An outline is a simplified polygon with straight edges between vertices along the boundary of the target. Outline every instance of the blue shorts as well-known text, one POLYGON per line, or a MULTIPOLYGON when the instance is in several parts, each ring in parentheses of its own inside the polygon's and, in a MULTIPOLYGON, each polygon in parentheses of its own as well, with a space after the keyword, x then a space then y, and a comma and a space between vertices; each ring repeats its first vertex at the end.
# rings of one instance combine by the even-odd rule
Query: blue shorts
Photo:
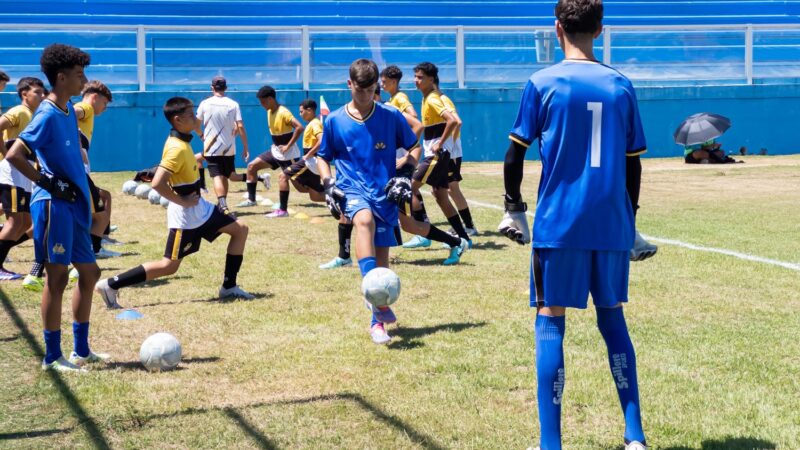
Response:
POLYGON ((90 230, 77 222, 75 218, 76 206, 65 201, 57 200, 42 200, 33 203, 30 208, 33 225, 33 232, 35 259, 37 263, 49 263, 67 265, 71 263, 96 263, 90 236, 90 230))
POLYGON ((630 258, 629 251, 609 251, 539 248, 535 248, 532 253, 531 262, 530 297, 530 306, 557 306, 583 309, 587 308, 588 296, 591 293, 595 307, 611 307, 621 302, 628 302, 628 281, 630 258))
POLYGON ((351 193, 347 193, 345 200, 345 215, 348 219, 352 220, 359 211, 366 209, 370 209, 373 215, 375 223, 375 230, 374 243, 375 247, 391 247, 399 245, 400 241, 400 231, 397 220, 397 207, 392 203, 387 201, 377 203, 351 193))

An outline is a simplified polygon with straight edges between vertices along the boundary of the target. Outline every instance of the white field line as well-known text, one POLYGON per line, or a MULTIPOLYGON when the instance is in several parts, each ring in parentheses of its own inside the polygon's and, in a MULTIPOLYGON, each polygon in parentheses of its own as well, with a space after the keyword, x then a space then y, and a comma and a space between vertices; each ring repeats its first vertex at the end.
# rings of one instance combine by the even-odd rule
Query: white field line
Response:
MULTIPOLYGON (((675 240, 643 235, 646 239, 657 243, 676 246, 698 251, 721 254, 749 261, 757 262, 777 266, 796 271, 800 271, 800 264, 781 261, 748 254, 725 249, 702 246, 675 240)), ((482 207, 500 211, 504 211, 503 207, 493 204, 468 199, 468 203, 482 207)), ((528 211, 527 216, 534 217, 533 211, 528 211)), ((426 195, 431 192, 425 191, 426 195)))

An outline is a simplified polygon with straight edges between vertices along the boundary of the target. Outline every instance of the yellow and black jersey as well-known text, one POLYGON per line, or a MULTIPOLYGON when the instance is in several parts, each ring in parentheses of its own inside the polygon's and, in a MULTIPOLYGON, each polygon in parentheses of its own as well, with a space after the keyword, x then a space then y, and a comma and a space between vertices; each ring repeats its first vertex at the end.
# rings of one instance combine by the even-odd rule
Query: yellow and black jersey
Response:
POLYGON ((404 112, 410 107, 414 108, 408 97, 405 93, 398 91, 395 95, 391 97, 387 103, 388 104, 398 109, 399 111, 404 112))
POLYGON ((321 122, 318 118, 314 118, 306 125, 303 136, 303 141, 302 141, 304 153, 306 153, 316 145, 321 140, 323 131, 323 127, 321 122))
POLYGON ((294 117, 290 111, 284 106, 281 104, 275 112, 267 110, 267 115, 268 125, 272 140, 274 145, 285 145, 290 141, 294 131, 294 128, 292 124, 294 117))
POLYGON ((190 143, 192 136, 181 133, 175 130, 171 130, 170 135, 165 144, 159 166, 170 172, 169 183, 175 193, 182 196, 200 192, 200 180, 199 173, 193 151, 190 143))
MULTIPOLYGON (((457 110, 454 103, 450 98, 443 94, 440 95, 442 101, 447 109, 449 111, 457 114, 457 110)), ((460 129, 456 129, 452 136, 454 140, 460 138, 460 129)))
POLYGON ((78 120, 78 127, 81 135, 82 147, 88 150, 93 135, 94 119, 95 114, 92 105, 82 101, 75 104, 74 108, 80 108, 83 112, 83 118, 78 120))
POLYGON ((5 141, 17 138, 20 133, 25 129, 30 122, 34 113, 33 111, 23 104, 21 104, 10 109, 2 115, 10 124, 12 126, 3 131, 3 140, 5 141))
POLYGON ((422 115, 422 123, 424 127, 424 139, 428 140, 441 137, 444 132, 446 121, 442 114, 448 110, 441 98, 440 94, 434 91, 430 93, 424 98, 421 111, 422 115))

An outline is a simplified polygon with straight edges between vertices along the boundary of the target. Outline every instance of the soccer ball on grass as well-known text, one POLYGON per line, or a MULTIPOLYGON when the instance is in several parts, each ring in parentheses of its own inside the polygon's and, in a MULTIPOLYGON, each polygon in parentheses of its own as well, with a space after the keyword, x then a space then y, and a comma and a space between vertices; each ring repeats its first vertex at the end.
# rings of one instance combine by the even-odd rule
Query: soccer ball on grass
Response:
POLYGON ((174 369, 180 361, 182 352, 180 344, 176 338, 170 334, 161 332, 149 336, 143 343, 140 349, 140 361, 148 371, 164 371, 174 369))

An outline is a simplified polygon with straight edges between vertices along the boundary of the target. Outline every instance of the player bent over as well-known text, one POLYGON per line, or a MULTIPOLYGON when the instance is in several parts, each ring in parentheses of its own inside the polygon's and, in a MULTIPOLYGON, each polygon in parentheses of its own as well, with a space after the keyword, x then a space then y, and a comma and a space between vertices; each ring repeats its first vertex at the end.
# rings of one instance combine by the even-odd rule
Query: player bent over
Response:
MULTIPOLYGON (((387 199, 384 189, 389 179, 395 176, 395 156, 397 147, 410 148, 416 143, 417 138, 399 111, 376 102, 373 98, 378 80, 378 70, 375 62, 365 59, 358 59, 351 64, 347 83, 351 93, 352 101, 330 114, 325 122, 321 145, 318 154, 318 165, 325 189, 326 199, 333 216, 339 218, 343 214, 351 220, 357 230, 356 243, 356 254, 362 277, 376 267, 389 267, 389 247, 398 245, 398 210, 396 205, 387 199), (330 164, 333 160, 337 173, 335 183, 331 176, 330 164)), ((392 339, 386 332, 384 324, 397 321, 390 307, 374 308, 367 304, 373 312, 370 329, 371 339, 378 344, 386 344, 392 339)))
POLYGON ((41 368, 67 372, 82 371, 80 365, 107 360, 109 355, 93 353, 90 349, 88 339, 92 300, 92 288, 100 274, 92 248, 89 232, 91 222, 90 195, 80 148, 78 128, 70 98, 79 94, 87 81, 83 69, 90 64, 90 56, 77 48, 61 44, 54 44, 45 48, 40 59, 41 67, 53 89, 41 104, 27 127, 19 135, 6 156, 10 164, 37 185, 32 194, 31 203, 31 217, 33 221, 35 260, 44 264, 47 275, 41 310, 44 327, 45 355, 41 368), (68 280, 68 266, 71 262, 81 275, 72 296, 74 349, 68 362, 63 356, 61 349, 61 326, 62 299, 68 280), (37 171, 29 162, 31 152, 36 154, 41 172, 37 171))
POLYGON ((251 299, 255 297, 241 289, 237 284, 237 275, 241 266, 248 233, 248 226, 200 197, 199 174, 190 143, 193 131, 198 127, 191 100, 179 96, 168 99, 163 109, 165 117, 172 127, 164 148, 161 161, 152 180, 152 188, 170 201, 167 211, 169 232, 164 256, 161 260, 146 263, 111 278, 100 280, 95 287, 109 309, 121 308, 118 301, 120 289, 158 278, 174 274, 179 268, 183 258, 199 250, 202 238, 212 243, 222 233, 230 235, 227 251, 223 284, 219 291, 219 298, 236 298, 251 299))
POLYGON ((504 168, 507 211, 500 231, 522 242, 529 239, 525 211, 520 192, 525 151, 536 138, 543 164, 534 222, 530 304, 537 307, 535 334, 537 392, 541 450, 561 450, 561 408, 565 377, 563 342, 566 308, 586 308, 590 292, 596 308, 597 325, 607 347, 609 364, 625 421, 624 441, 626 450, 646 449, 641 419, 635 354, 621 306, 628 300, 629 253, 634 241, 634 222, 631 202, 626 191, 626 165, 636 165, 646 146, 633 85, 624 75, 596 61, 592 48, 593 41, 602 31, 603 6, 600 0, 560 0, 556 7, 556 33, 565 55, 563 62, 534 73, 524 89, 517 117, 510 135, 511 142, 504 168))

